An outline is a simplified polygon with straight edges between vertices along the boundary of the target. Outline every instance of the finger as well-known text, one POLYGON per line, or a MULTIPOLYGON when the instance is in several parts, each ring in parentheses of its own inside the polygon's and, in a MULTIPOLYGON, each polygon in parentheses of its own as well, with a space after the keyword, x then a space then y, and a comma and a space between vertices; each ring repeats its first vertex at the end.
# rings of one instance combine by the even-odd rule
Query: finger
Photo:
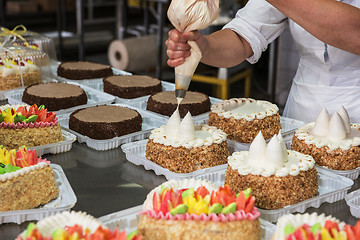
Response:
POLYGON ((165 44, 166 44, 167 48, 174 51, 186 51, 190 50, 190 46, 186 43, 181 43, 175 42, 171 40, 167 40, 165 44))
POLYGON ((195 31, 185 32, 183 33, 181 37, 188 40, 195 41, 201 38, 202 35, 201 34, 198 30, 193 30, 195 31))
POLYGON ((169 50, 168 48, 167 53, 168 57, 171 59, 186 58, 190 56, 190 51, 177 51, 169 50))
POLYGON ((183 34, 178 31, 179 30, 174 29, 170 31, 169 30, 168 36, 169 34, 169 39, 175 42, 179 42, 186 43, 187 41, 187 39, 183 37, 183 34))
POLYGON ((180 58, 176 59, 168 59, 167 64, 171 67, 176 67, 184 63, 185 59, 183 58, 180 58))

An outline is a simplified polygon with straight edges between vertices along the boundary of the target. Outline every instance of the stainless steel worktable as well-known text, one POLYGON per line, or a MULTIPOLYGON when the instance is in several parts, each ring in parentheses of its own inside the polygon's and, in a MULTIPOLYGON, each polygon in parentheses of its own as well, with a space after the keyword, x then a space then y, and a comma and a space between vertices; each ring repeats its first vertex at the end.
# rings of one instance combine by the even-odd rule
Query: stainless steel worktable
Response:
MULTIPOLYGON (((148 192, 153 188, 167 180, 162 176, 158 176, 152 171, 147 171, 141 166, 136 166, 126 160, 125 156, 120 147, 118 148, 106 151, 96 151, 87 147, 86 144, 82 144, 75 142, 71 150, 68 152, 55 155, 45 155, 45 157, 53 163, 58 164, 62 167, 77 197, 77 202, 73 209, 77 211, 84 211, 96 217, 99 217, 135 206, 142 204, 145 199, 148 192)), ((344 199, 334 203, 323 203, 318 209, 314 208, 307 209, 307 212, 317 212, 332 215, 350 224, 355 224, 357 219, 352 216, 344 199)), ((16 239, 14 238, 27 227, 28 221, 20 225, 12 223, 4 224, 0 225, 0 240, 16 239)), ((349 192, 359 188, 360 184, 360 179, 356 179, 354 185, 349 192)))

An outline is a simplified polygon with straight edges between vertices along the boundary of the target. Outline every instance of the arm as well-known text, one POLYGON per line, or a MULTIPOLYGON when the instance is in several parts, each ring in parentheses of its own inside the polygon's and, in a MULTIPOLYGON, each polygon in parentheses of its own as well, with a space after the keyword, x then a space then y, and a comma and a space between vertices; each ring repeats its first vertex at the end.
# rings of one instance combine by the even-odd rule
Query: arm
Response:
POLYGON ((171 30, 169 33, 169 38, 166 42, 167 48, 167 55, 169 56, 168 65, 174 67, 182 64, 186 57, 190 56, 189 45, 185 42, 190 41, 195 41, 198 45, 202 53, 202 57, 201 62, 210 65, 218 67, 231 67, 240 63, 253 54, 250 45, 242 38, 230 29, 224 29, 207 36, 203 36, 197 31, 181 33, 176 30, 171 30))
POLYGON ((340 2, 333 0, 266 0, 291 19, 302 27, 320 40, 329 44, 330 45, 352 53, 360 55, 360 9, 345 3, 340 2))

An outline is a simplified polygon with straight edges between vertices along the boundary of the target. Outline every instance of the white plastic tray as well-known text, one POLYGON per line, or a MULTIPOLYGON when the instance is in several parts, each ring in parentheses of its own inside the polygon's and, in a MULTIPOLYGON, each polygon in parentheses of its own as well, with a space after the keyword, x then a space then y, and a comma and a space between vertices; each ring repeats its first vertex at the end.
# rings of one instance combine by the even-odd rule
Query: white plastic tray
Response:
POLYGON ((122 145, 122 149, 126 155, 127 160, 132 163, 136 165, 143 165, 146 170, 153 170, 156 175, 164 175, 166 179, 170 180, 171 179, 183 179, 188 178, 205 179, 211 181, 215 184, 220 185, 224 182, 225 172, 228 164, 225 164, 209 168, 201 169, 195 171, 190 173, 176 173, 164 168, 153 162, 149 160, 145 157, 146 144, 148 140, 139 141, 130 143, 122 145))
MULTIPOLYGON (((81 105, 69 108, 56 111, 57 115, 68 113, 80 108, 91 106, 109 104, 115 101, 115 97, 109 94, 99 91, 96 90, 87 86, 75 83, 70 83, 68 84, 73 84, 81 87, 85 92, 87 96, 87 104, 85 105, 81 105)), ((24 89, 19 89, 6 94, 5 94, 8 100, 8 103, 12 105, 19 104, 25 104, 22 100, 24 89)))
MULTIPOLYGON (((298 128, 304 125, 305 123, 301 121, 281 116, 280 121, 282 129, 281 130, 285 143, 291 142, 294 131, 298 128)), ((229 147, 235 151, 248 151, 251 144, 247 143, 241 143, 234 140, 232 140, 228 139, 228 143, 229 147)), ((270 139, 266 140, 269 141, 270 139)))
MULTIPOLYGON (((107 215, 99 218, 100 221, 104 223, 105 226, 112 230, 117 229, 124 230, 129 233, 137 229, 138 221, 138 215, 141 211, 144 206, 140 205, 135 207, 124 210, 107 215)), ((260 219, 261 227, 261 240, 270 240, 275 231, 275 225, 267 221, 260 219)))
MULTIPOLYGON (((329 172, 335 174, 354 180, 358 178, 360 174, 360 167, 350 170, 336 170, 330 169, 324 166, 318 166, 317 164, 317 167, 318 171, 327 172, 329 172)), ((288 149, 292 149, 291 148, 293 133, 292 133, 289 138, 285 141, 286 146, 288 149)))
POLYGON ((325 172, 319 171, 318 173, 319 181, 319 195, 296 204, 290 205, 283 208, 279 209, 272 210, 258 209, 261 214, 261 218, 271 222, 276 222, 278 219, 280 217, 287 214, 297 212, 303 213, 307 208, 312 207, 318 208, 322 203, 327 202, 332 203, 340 200, 344 198, 348 191, 354 183, 352 180, 329 172, 325 172))
POLYGON ((55 199, 41 207, 34 209, 14 211, 0 212, 0 224, 13 222, 14 223, 20 224, 23 222, 28 221, 39 220, 59 212, 70 210, 74 206, 77 201, 76 196, 67 179, 62 169, 59 165, 53 164, 49 164, 54 171, 56 182, 59 189, 59 196, 55 199))
MULTIPOLYGON (((151 133, 151 129, 164 125, 166 121, 163 117, 159 117, 155 115, 142 110, 136 109, 142 117, 143 122, 142 123, 142 131, 137 132, 114 138, 110 139, 101 140, 93 139, 87 136, 81 134, 70 129, 69 128, 69 119, 70 113, 64 114, 58 116, 60 125, 68 131, 72 133, 77 136, 77 139, 80 143, 85 142, 87 146, 96 150, 101 151, 107 150, 111 149, 116 148, 122 144, 144 139, 148 137, 151 133)), ((112 104, 115 106, 127 106, 119 104, 112 104)))
POLYGON ((350 211, 353 216, 357 218, 360 218, 360 189, 358 189, 346 195, 345 198, 346 202, 350 208, 350 211))
POLYGON ((72 143, 76 140, 76 136, 73 134, 69 132, 64 129, 61 129, 62 134, 63 138, 63 141, 60 142, 43 145, 32 147, 29 149, 36 150, 37 156, 41 156, 45 154, 56 154, 70 151, 70 150, 72 147, 72 143))

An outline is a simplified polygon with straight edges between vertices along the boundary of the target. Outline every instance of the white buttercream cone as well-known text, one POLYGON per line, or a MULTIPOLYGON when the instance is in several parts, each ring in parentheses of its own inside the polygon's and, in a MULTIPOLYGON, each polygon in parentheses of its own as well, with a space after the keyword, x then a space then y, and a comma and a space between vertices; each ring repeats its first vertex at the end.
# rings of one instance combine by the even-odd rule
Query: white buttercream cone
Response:
POLYGON ((350 120, 348 113, 344 107, 342 105, 338 112, 344 123, 346 129, 346 133, 349 134, 351 133, 351 129, 350 120))
POLYGON ((342 119, 338 113, 336 112, 335 112, 332 117, 329 124, 328 138, 331 140, 341 140, 345 139, 347 135, 346 132, 346 128, 344 123, 342 119))
POLYGON ((171 116, 168 121, 165 127, 165 132, 168 137, 172 138, 176 138, 177 136, 178 130, 181 122, 180 119, 180 115, 178 109, 178 107, 171 116))
POLYGON ((318 136, 323 136, 323 137, 327 136, 328 131, 329 127, 329 123, 330 119, 328 112, 326 108, 323 108, 319 115, 318 116, 315 122, 315 124, 312 130, 311 129, 311 134, 318 136))
POLYGON ((266 146, 266 142, 263 136, 261 131, 259 131, 259 132, 251 144, 249 150, 249 154, 248 158, 249 160, 249 164, 256 167, 263 166, 265 159, 266 146))
POLYGON ((278 139, 277 135, 276 135, 274 136, 273 136, 269 143, 268 143, 266 151, 266 166, 270 168, 279 169, 283 167, 285 162, 286 160, 287 162, 287 151, 285 156, 284 154, 281 143, 278 139))
POLYGON ((195 139, 195 125, 192 117, 190 113, 191 112, 188 112, 181 122, 178 130, 177 137, 182 140, 191 140, 195 139))

